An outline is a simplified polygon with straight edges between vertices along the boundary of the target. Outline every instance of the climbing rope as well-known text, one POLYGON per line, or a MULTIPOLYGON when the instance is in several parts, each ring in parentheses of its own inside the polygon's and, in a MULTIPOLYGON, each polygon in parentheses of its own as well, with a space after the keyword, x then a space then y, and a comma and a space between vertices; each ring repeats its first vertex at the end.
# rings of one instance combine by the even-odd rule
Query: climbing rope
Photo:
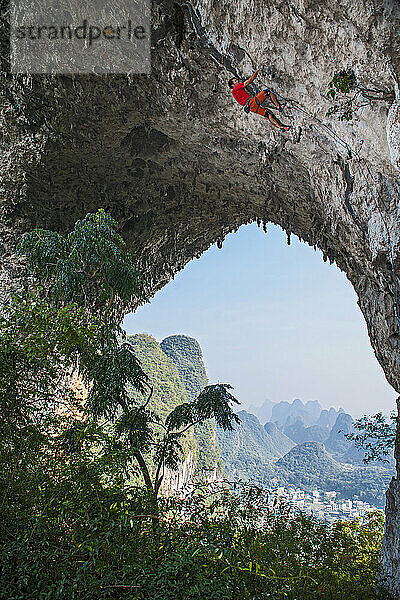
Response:
MULTIPOLYGON (((296 101, 292 99, 287 99, 274 91, 277 97, 280 98, 288 103, 288 108, 293 108, 297 110, 313 120, 328 133, 331 138, 348 152, 350 157, 355 156, 358 162, 359 167, 368 189, 373 199, 387 232, 389 249, 388 256, 391 266, 394 288, 394 310, 397 321, 399 334, 400 332, 400 309, 399 304, 397 278, 394 260, 394 245, 392 242, 389 229, 379 203, 366 176, 361 163, 362 159, 357 151, 354 149, 325 123, 320 119, 308 111, 296 101)), ((177 0, 177 3, 181 8, 186 10, 194 30, 205 46, 215 61, 234 75, 239 78, 239 74, 234 66, 235 61, 234 57, 221 54, 208 37, 205 29, 202 24, 200 15, 187 0, 177 0)), ((243 51, 250 60, 251 64, 255 69, 255 62, 247 50, 243 48, 238 48, 243 51)), ((372 177, 368 165, 365 165, 371 177, 372 177)), ((299 17, 295 10, 295 14, 299 17)))
MULTIPOLYGON (((287 108, 293 108, 299 111, 325 129, 330 137, 338 144, 348 151, 350 157, 355 157, 368 190, 373 200, 386 230, 388 241, 388 250, 387 254, 391 267, 394 290, 394 310, 398 331, 400 334, 400 309, 397 276, 394 260, 394 245, 391 238, 390 231, 378 199, 375 194, 366 175, 361 161, 363 160, 358 151, 353 148, 317 116, 309 112, 296 101, 292 99, 284 97, 274 90, 272 90, 278 99, 285 101, 287 104, 287 108)), ((366 168, 371 179, 374 179, 367 163, 366 168)))
MULTIPOLYGON (((350 157, 355 156, 357 159, 359 167, 368 189, 373 199, 385 227, 388 238, 389 250, 388 255, 392 271, 394 290, 394 310, 399 332, 400 334, 400 313, 396 270, 394 262, 394 245, 392 242, 389 229, 379 203, 366 176, 361 163, 361 158, 358 152, 354 149, 325 123, 318 117, 310 113, 295 100, 285 98, 274 91, 277 97, 287 102, 288 108, 294 108, 313 120, 321 126, 335 142, 347 150, 350 157)), ((206 30, 202 24, 200 15, 187 0, 176 0, 181 9, 186 9, 189 19, 193 28, 197 35, 203 42, 208 51, 216 62, 222 66, 235 76, 239 78, 239 74, 234 66, 235 60, 233 56, 224 55, 219 52, 206 33, 206 30)), ((243 51, 249 59, 255 70, 255 62, 249 52, 244 48, 237 48, 243 51)), ((304 20, 305 18, 297 12, 293 5, 289 4, 297 18, 304 20)), ((365 165, 372 179, 372 175, 367 164, 365 165)))

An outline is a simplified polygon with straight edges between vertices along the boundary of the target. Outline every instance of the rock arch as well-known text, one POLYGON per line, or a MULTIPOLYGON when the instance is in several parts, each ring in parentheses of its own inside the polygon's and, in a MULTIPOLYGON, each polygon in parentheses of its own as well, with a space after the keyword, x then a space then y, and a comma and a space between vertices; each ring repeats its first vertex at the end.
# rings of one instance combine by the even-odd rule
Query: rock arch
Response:
MULTIPOLYGON (((400 392, 400 348, 399 325, 395 317, 395 294, 392 267, 400 274, 399 245, 400 188, 398 154, 399 102, 370 104, 359 113, 353 123, 329 123, 346 143, 360 153, 361 162, 313 120, 292 109, 289 118, 303 129, 300 142, 273 131, 262 118, 245 115, 233 101, 225 84, 230 73, 246 74, 257 64, 262 67, 264 78, 285 96, 296 99, 310 114, 317 113, 322 120, 329 105, 323 94, 335 70, 351 66, 364 83, 397 91, 400 63, 398 39, 400 15, 397 5, 376 0, 374 12, 368 0, 315 3, 306 1, 278 2, 227 0, 198 0, 196 5, 170 0, 155 0, 153 7, 153 71, 151 76, 12 76, 2 72, 1 206, 3 285, 15 275, 14 241, 19 232, 41 226, 67 231, 76 219, 101 206, 110 211, 120 222, 122 232, 147 280, 150 294, 163 286, 189 261, 242 224, 253 221, 278 223, 287 231, 316 246, 346 274, 356 290, 375 353, 393 387, 400 392)), ((392 576, 395 560, 396 507, 391 513, 385 552, 387 571, 392 576)), ((397 479, 392 485, 392 497, 400 497, 397 479)))

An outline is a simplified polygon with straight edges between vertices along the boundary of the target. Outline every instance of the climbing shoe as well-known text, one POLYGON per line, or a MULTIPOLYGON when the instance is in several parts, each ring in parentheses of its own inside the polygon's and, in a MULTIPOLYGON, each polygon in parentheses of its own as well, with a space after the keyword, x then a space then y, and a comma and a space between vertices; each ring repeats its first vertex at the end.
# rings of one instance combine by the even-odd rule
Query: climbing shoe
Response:
POLYGON ((279 112, 282 112, 285 108, 287 105, 287 103, 285 102, 283 102, 279 104, 279 112))
POLYGON ((292 125, 290 125, 286 126, 280 127, 280 131, 286 133, 284 132, 288 132, 292 127, 292 125))

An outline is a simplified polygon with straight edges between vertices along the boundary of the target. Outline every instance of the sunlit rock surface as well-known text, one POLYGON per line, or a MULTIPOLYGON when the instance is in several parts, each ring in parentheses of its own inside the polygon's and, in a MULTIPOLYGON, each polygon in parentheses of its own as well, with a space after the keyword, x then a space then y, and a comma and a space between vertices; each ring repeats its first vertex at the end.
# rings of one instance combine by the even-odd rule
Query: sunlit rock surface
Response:
MULTIPOLYGON (((16 277, 17 264, 12 251, 17 234, 37 225, 67 231, 76 219, 101 206, 110 211, 121 222, 121 230, 146 277, 150 294, 165 285, 187 262, 245 222, 273 222, 319 248, 345 272, 357 292, 374 351, 390 383, 400 392, 399 324, 395 317, 395 290, 393 272, 399 273, 399 142, 400 112, 397 98, 392 102, 375 102, 361 109, 351 123, 325 118, 329 103, 324 95, 334 72, 351 67, 363 85, 395 91, 400 69, 399 7, 395 1, 347 0, 340 2, 237 0, 201 0, 195 5, 156 0, 153 4, 153 74, 149 76, 49 76, 34 77, 1 75, 1 196, 3 288, 16 277), (300 104, 307 114, 291 108, 284 119, 302 128, 301 136, 280 134, 259 116, 246 116, 230 95, 226 82, 232 73, 247 75, 258 65, 262 70, 262 81, 300 104), (340 140, 309 116, 315 115, 334 129, 340 140)), ((385 561, 387 573, 398 558, 390 523, 396 523, 400 497, 395 487, 391 488, 397 499, 389 504, 385 561)))

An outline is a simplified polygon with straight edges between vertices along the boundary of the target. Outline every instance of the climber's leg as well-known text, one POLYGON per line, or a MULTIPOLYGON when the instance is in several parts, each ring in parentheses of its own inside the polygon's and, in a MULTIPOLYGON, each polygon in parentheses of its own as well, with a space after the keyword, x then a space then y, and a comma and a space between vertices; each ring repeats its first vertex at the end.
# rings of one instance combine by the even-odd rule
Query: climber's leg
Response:
POLYGON ((271 123, 273 125, 283 131, 287 131, 292 127, 289 125, 284 125, 271 111, 260 106, 260 99, 262 92, 255 97, 251 98, 248 103, 251 112, 258 114, 263 117, 267 117, 271 123))
POLYGON ((269 111, 268 118, 272 125, 284 131, 288 131, 291 127, 290 125, 285 125, 271 113, 269 111))
POLYGON ((272 90, 269 90, 269 95, 272 102, 275 106, 276 108, 280 109, 281 107, 281 105, 278 100, 275 94, 272 90))
POLYGON ((267 93, 269 97, 269 98, 274 105, 277 109, 282 110, 286 104, 285 102, 280 103, 277 98, 276 94, 271 90, 271 89, 267 88, 257 94, 256 98, 259 100, 259 101, 261 105, 267 98, 267 93))

